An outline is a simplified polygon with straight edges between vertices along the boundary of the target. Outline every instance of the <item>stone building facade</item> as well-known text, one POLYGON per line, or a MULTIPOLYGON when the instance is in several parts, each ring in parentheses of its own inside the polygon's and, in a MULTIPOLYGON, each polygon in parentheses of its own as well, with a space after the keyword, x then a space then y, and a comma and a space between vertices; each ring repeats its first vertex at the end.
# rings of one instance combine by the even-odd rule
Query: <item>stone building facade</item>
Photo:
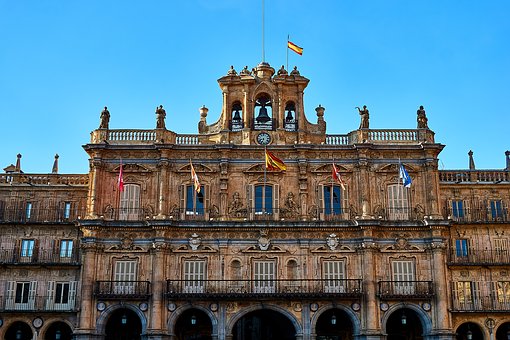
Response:
POLYGON ((172 132, 162 105, 157 110, 156 130, 109 130, 109 112, 103 110, 100 128, 92 132, 90 142, 84 146, 91 167, 88 175, 24 174, 19 165, 8 167, 0 177, 0 337, 7 339, 289 339, 506 339, 510 332, 510 257, 508 250, 510 184, 509 167, 501 170, 438 170, 438 157, 443 147, 428 127, 423 109, 418 110, 417 129, 380 130, 367 128, 369 111, 359 110, 365 124, 345 135, 326 134, 325 107, 316 107, 316 122, 310 122, 304 113, 304 91, 309 81, 297 71, 277 70, 263 62, 250 71, 246 68, 238 72, 232 68, 218 80, 223 96, 223 108, 218 122, 207 123, 208 108, 201 107, 197 135, 185 135, 172 132), (266 150, 284 162, 285 169, 267 170, 266 150), (412 179, 411 187, 404 187, 400 174, 403 167, 412 179))

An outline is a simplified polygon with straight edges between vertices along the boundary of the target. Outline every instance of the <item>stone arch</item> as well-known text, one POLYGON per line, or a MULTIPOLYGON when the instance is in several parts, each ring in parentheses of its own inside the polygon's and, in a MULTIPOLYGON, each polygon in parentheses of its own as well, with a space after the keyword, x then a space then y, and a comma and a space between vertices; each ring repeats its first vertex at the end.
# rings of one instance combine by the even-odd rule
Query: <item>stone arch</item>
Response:
POLYGON ((53 318, 51 319, 47 319, 42 327, 40 328, 39 333, 45 335, 48 330, 53 324, 58 323, 62 323, 66 324, 74 333, 75 328, 73 324, 73 323, 66 319, 53 318))
POLYGON ((107 307, 99 316, 96 323, 96 330, 97 334, 104 335, 105 333, 106 325, 108 321, 110 316, 116 311, 120 309, 128 309, 134 312, 139 318, 142 325, 142 334, 145 334, 147 330, 147 319, 142 311, 136 305, 130 304, 115 304, 107 307))
POLYGON ((280 313, 289 319, 295 329, 296 333, 296 339, 302 337, 303 333, 303 328, 299 321, 295 317, 292 313, 285 309, 279 306, 271 304, 259 304, 246 307, 236 313, 231 319, 226 322, 225 330, 227 335, 231 335, 234 327, 237 322, 244 316, 251 312, 260 310, 267 309, 280 313))
POLYGON ((383 327, 384 332, 387 332, 387 323, 390 316, 395 312, 401 309, 408 309, 414 311, 418 317, 421 323, 424 335, 430 334, 432 330, 432 321, 428 314, 418 305, 412 304, 402 303, 398 303, 389 307, 389 308, 384 314, 381 319, 382 329, 383 327))
POLYGON ((196 309, 205 313, 209 318, 211 322, 212 328, 212 333, 213 337, 218 335, 218 320, 214 314, 210 309, 203 306, 198 305, 186 304, 188 305, 183 305, 176 308, 170 315, 167 322, 167 328, 171 336, 175 336, 175 328, 176 324, 179 319, 183 314, 185 312, 191 309, 196 309))
POLYGON ((355 336, 360 334, 361 322, 356 313, 352 309, 347 306, 340 304, 331 304, 333 303, 321 306, 313 315, 311 319, 310 326, 311 327, 310 332, 314 333, 316 328, 317 322, 320 317, 323 313, 332 309, 338 309, 344 312, 348 315, 353 326, 353 335, 355 336))

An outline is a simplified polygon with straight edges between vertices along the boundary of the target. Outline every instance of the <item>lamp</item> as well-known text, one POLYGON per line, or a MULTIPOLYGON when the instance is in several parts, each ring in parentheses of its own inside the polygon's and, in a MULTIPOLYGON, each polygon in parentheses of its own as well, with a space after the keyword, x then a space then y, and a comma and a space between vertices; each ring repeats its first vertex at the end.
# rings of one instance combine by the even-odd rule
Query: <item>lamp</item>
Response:
POLYGON ((467 340, 472 340, 473 338, 473 334, 471 330, 468 330, 466 334, 467 338, 467 340))
POLYGON ((195 315, 192 315, 191 320, 191 325, 196 325, 197 320, 195 315))
POLYGON ((402 325, 406 325, 407 323, 407 318, 405 314, 405 311, 403 310, 401 318, 401 323, 402 325))
POLYGON ((509 327, 506 333, 506 336, 507 340, 510 340, 510 329, 509 327))
POLYGON ((16 332, 15 336, 17 340, 23 339, 22 338, 22 332, 19 328, 16 332))
POLYGON ((334 314, 331 318, 331 323, 332 325, 336 325, 336 322, 337 320, 335 315, 334 314))
POLYGON ((127 318, 126 314, 123 314, 123 315, 121 319, 121 323, 122 325, 126 325, 127 323, 127 318))
POLYGON ((60 340, 61 338, 61 332, 58 328, 55 333, 55 340, 60 340))

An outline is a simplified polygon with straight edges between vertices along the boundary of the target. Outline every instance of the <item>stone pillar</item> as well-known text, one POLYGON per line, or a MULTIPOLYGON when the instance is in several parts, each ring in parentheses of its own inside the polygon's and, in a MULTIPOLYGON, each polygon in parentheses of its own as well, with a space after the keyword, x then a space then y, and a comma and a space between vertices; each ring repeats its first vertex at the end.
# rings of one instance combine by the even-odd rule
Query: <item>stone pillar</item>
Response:
POLYGON ((81 298, 79 318, 77 327, 75 331, 75 339, 85 340, 97 338, 95 326, 96 323, 94 314, 94 302, 93 291, 95 279, 95 260, 97 249, 97 245, 95 242, 95 238, 87 238, 82 241, 81 249, 83 253, 81 298))
POLYGON ((165 213, 167 206, 165 203, 165 189, 169 187, 168 184, 168 168, 169 164, 168 161, 161 161, 159 164, 160 169, 159 188, 159 196, 157 218, 163 219, 166 218, 165 213))
POLYGON ((377 292, 377 285, 375 271, 374 253, 378 250, 378 246, 373 242, 372 238, 365 238, 361 246, 362 265, 361 272, 363 279, 363 284, 365 300, 365 307, 362 311, 361 318, 362 321, 361 328, 362 339, 380 339, 379 316, 376 296, 377 292))
POLYGON ((88 195, 87 204, 87 218, 93 219, 97 218, 95 200, 96 196, 98 169, 102 163, 100 161, 92 160, 91 159, 89 177, 89 182, 91 183, 88 195))
POLYGON ((148 339, 169 339, 167 328, 164 317, 165 313, 164 294, 165 290, 164 271, 162 268, 165 268, 164 257, 166 243, 156 243, 154 248, 152 250, 153 261, 152 272, 152 304, 149 316, 147 334, 148 332, 148 339))

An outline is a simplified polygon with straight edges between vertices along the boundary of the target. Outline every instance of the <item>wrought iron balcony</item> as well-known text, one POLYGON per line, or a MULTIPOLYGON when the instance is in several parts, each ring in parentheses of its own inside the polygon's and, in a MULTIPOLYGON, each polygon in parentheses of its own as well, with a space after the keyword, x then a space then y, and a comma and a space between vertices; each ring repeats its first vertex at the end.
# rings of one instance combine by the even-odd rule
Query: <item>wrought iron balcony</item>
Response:
POLYGON ((510 250, 472 250, 466 249, 465 251, 461 250, 452 249, 449 254, 448 265, 464 265, 468 266, 493 265, 510 265, 510 250))
POLYGON ((298 120, 296 119, 285 119, 284 122, 284 127, 285 131, 294 132, 294 131, 298 131, 298 120))
POLYGON ((68 223, 72 222, 85 216, 85 210, 77 209, 66 210, 65 208, 43 208, 33 207, 29 208, 25 207, 2 207, 1 202, 0 203, 0 222, 28 223, 35 222, 68 223))
POLYGON ((117 300, 122 299, 145 300, 149 299, 152 293, 151 290, 151 283, 148 281, 96 281, 94 290, 94 294, 97 298, 117 300))
POLYGON ((21 248, 0 248, 0 264, 30 265, 67 265, 76 266, 81 264, 79 250, 76 246, 70 251, 62 251, 39 249, 36 248, 32 249, 29 256, 22 256, 21 248))
POLYGON ((494 223, 504 223, 510 221, 510 217, 507 208, 501 206, 497 207, 494 207, 494 209, 486 208, 482 208, 472 209, 468 208, 458 209, 453 209, 449 207, 445 208, 443 214, 445 219, 450 219, 458 223, 478 223, 482 222, 487 223, 487 222, 494 223))
POLYGON ((430 298, 434 296, 433 285, 432 281, 378 281, 378 296, 382 299, 392 299, 396 300, 413 299, 417 299, 430 298))
POLYGON ((54 312, 75 312, 79 303, 77 303, 75 295, 63 297, 63 296, 56 297, 55 295, 51 296, 37 296, 17 297, 12 295, 7 297, 0 296, 0 311, 35 312, 39 311, 54 312))
POLYGON ((320 298, 357 298, 361 296, 362 292, 361 279, 340 279, 336 280, 322 279, 309 279, 285 280, 281 279, 267 280, 241 280, 167 280, 167 287, 166 294, 167 298, 172 299, 258 299, 293 298, 297 299, 320 298))

